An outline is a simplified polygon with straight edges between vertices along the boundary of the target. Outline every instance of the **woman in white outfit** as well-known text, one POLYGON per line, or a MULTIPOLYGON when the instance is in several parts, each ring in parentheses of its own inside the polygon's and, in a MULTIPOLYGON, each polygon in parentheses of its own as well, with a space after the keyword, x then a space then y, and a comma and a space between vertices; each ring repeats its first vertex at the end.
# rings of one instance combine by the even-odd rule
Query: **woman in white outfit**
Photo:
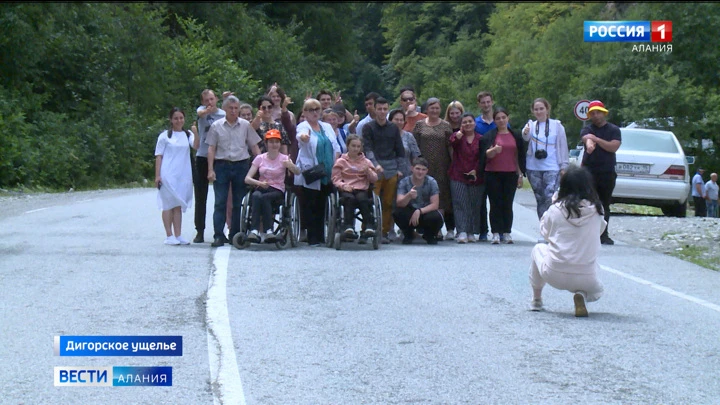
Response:
POLYGON ((532 111, 537 120, 528 122, 522 132, 524 141, 530 141, 527 150, 526 164, 527 176, 536 198, 538 219, 540 219, 552 202, 552 197, 556 190, 559 178, 569 165, 569 152, 566 134, 563 126, 559 120, 549 118, 551 108, 549 102, 543 98, 536 98, 532 105, 532 111))
POLYGON ((574 292, 575 316, 588 317, 585 301, 590 302, 598 300, 603 292, 603 286, 597 277, 598 264, 597 259, 600 249, 600 241, 598 237, 604 230, 607 224, 603 216, 602 204, 593 187, 592 176, 584 167, 569 167, 560 180, 560 188, 556 200, 541 217, 540 232, 548 244, 538 243, 531 252, 532 262, 530 268, 530 283, 533 289, 533 299, 531 303, 531 310, 538 311, 543 309, 541 293, 546 283, 558 289, 574 292))
POLYGON ((192 126, 192 132, 183 129, 185 121, 185 116, 183 111, 176 107, 170 111, 171 129, 165 130, 159 134, 155 152, 156 159, 155 166, 155 185, 158 189, 157 200, 158 208, 162 210, 162 219, 166 234, 165 244, 171 245, 190 244, 181 234, 182 213, 192 206, 193 196, 193 184, 190 148, 198 149, 199 139, 196 126, 192 126))

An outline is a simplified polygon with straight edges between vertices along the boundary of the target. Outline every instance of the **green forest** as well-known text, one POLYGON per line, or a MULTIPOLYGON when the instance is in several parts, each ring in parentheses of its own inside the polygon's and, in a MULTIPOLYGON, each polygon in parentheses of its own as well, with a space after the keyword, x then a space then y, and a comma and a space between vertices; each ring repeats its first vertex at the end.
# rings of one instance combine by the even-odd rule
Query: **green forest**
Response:
POLYGON ((371 3, 1 3, 0 8, 0 189, 60 190, 142 185, 144 179, 152 179, 157 134, 168 125, 168 113, 175 105, 186 111, 186 127, 191 126, 202 90, 209 87, 219 94, 228 89, 252 105, 276 81, 295 102, 290 107, 297 113, 307 92, 340 91, 347 108, 364 116, 363 95, 375 90, 397 106, 400 87, 414 85, 419 100, 437 96, 445 107, 452 100, 460 100, 469 112, 479 113, 475 95, 481 90, 492 91, 496 104, 510 111, 511 124, 519 127, 531 117, 531 100, 544 96, 552 105, 551 117, 562 120, 573 146, 583 123, 574 116, 573 107, 578 100, 601 99, 610 110, 609 121, 619 125, 646 118, 673 118, 673 131, 685 146, 686 154, 696 156, 698 164, 720 170, 716 151, 720 149, 720 45, 720 3, 371 3), (587 20, 672 20, 672 52, 633 52, 633 43, 585 43, 582 23, 587 20), (701 139, 711 140, 713 147, 700 149, 701 139))

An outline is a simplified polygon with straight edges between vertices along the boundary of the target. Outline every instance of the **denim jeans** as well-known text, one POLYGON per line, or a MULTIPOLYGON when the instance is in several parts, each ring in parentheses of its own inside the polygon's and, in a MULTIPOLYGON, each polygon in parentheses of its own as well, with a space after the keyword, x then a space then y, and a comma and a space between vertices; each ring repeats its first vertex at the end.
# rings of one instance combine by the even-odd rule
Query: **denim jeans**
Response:
POLYGON ((226 208, 230 185, 232 185, 232 215, 230 233, 228 237, 230 240, 240 230, 240 222, 241 202, 247 191, 247 187, 244 181, 245 177, 249 170, 250 159, 234 162, 219 160, 215 160, 214 165, 214 170, 216 175, 216 179, 213 184, 215 198, 213 218, 214 232, 214 238, 222 238, 226 219, 226 208))
POLYGON ((706 200, 706 205, 707 217, 711 217, 716 218, 718 215, 718 201, 716 200, 706 200))

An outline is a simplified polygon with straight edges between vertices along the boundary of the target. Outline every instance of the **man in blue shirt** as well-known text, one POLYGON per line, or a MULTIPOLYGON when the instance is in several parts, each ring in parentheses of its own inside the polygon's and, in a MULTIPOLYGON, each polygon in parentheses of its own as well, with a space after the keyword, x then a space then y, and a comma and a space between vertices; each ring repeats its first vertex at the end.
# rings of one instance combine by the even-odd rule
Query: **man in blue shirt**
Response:
POLYGON ((705 217, 707 214, 706 210, 706 206, 704 197, 705 193, 704 186, 704 181, 702 177, 705 171, 703 168, 698 168, 696 173, 692 179, 692 196, 694 201, 695 211, 695 216, 701 217, 705 217))

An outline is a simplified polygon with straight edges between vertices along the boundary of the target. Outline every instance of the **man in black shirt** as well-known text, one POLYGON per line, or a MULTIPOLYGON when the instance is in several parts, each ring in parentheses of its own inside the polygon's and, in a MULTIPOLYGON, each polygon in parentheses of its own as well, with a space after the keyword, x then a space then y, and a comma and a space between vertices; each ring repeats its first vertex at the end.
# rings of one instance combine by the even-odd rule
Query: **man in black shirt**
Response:
POLYGON ((593 176, 595 188, 603 205, 605 219, 609 223, 601 237, 601 243, 611 245, 615 242, 609 237, 609 227, 610 205, 617 176, 615 168, 616 162, 616 152, 621 144, 621 132, 619 128, 606 120, 608 111, 602 102, 597 100, 590 103, 588 113, 590 119, 592 123, 581 130, 581 137, 585 147, 585 151, 582 162, 582 166, 587 168, 593 176))

